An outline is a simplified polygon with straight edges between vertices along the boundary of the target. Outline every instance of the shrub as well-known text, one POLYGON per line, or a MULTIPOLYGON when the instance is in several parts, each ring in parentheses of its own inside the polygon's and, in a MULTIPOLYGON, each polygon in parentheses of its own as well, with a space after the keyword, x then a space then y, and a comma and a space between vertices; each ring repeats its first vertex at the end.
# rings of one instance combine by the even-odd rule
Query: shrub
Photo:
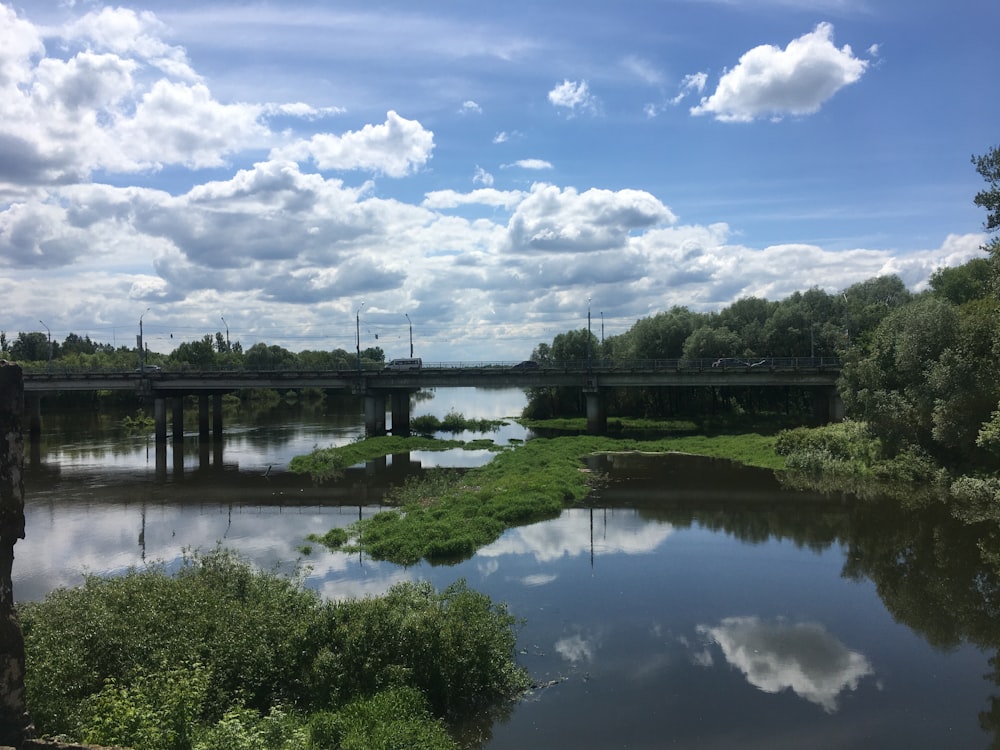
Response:
POLYGON ((459 583, 439 593, 428 583, 398 585, 381 598, 323 603, 296 580, 261 572, 223 550, 189 559, 175 577, 158 568, 134 570, 116 579, 88 578, 81 588, 56 591, 44 601, 22 606, 27 663, 26 681, 28 705, 39 731, 108 744, 130 745, 145 750, 303 748, 309 712, 334 711, 359 699, 402 688, 419 691, 436 717, 456 717, 509 699, 526 687, 526 673, 514 663, 515 620, 504 607, 459 583))

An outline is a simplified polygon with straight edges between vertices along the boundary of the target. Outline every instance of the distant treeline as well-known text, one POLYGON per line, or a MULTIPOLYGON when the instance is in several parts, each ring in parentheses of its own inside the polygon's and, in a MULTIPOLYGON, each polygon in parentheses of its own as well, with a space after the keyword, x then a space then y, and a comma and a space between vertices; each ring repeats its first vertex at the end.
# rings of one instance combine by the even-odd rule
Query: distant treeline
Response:
MULTIPOLYGON (((168 354, 145 351, 145 364, 170 369, 196 369, 203 370, 223 368, 261 370, 300 368, 323 370, 344 369, 358 366, 358 353, 339 349, 331 351, 307 350, 296 353, 279 346, 258 343, 244 351, 239 341, 231 343, 221 331, 213 335, 207 334, 200 340, 181 343, 168 354)), ((0 332, 0 357, 17 361, 30 371, 54 367, 64 370, 130 370, 140 367, 140 352, 137 347, 113 346, 71 333, 62 342, 52 341, 45 332, 22 332, 11 342, 5 332, 0 332)), ((370 347, 359 352, 362 366, 384 363, 385 356, 381 347, 370 347)))
MULTIPOLYGON (((586 329, 559 334, 551 344, 540 344, 532 355, 537 361, 575 359, 609 360, 726 357, 742 358, 839 356, 844 364, 838 388, 845 403, 848 418, 863 423, 888 458, 906 453, 924 455, 937 464, 970 472, 1000 470, 1000 237, 994 235, 984 247, 987 255, 956 267, 941 268, 930 277, 928 290, 912 294, 897 276, 880 276, 832 294, 815 288, 778 302, 753 297, 741 299, 718 313, 699 313, 680 307, 640 320, 627 332, 601 341, 586 329)), ((809 414, 811 394, 772 388, 698 388, 617 392, 608 413, 648 416, 704 415, 716 411, 778 411, 809 414)), ((996 147, 972 162, 989 185, 973 201, 989 212, 985 227, 988 232, 1000 231, 1000 148, 996 147)), ((529 412, 536 418, 580 412, 580 394, 570 389, 535 389, 530 393, 529 412)))

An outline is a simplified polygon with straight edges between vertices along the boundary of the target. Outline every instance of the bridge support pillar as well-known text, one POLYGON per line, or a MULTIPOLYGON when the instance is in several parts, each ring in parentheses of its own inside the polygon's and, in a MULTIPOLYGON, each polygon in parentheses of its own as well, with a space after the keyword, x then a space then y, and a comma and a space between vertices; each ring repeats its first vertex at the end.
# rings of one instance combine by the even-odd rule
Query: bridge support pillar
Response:
POLYGON ((208 441, 210 432, 209 427, 209 398, 208 394, 199 394, 198 399, 199 429, 199 438, 200 442, 204 443, 208 441))
POLYGON ((598 435, 606 433, 607 429, 607 420, 606 401, 603 392, 597 388, 585 389, 584 393, 586 398, 587 433, 598 435))
POLYGON ((828 409, 829 421, 834 422, 842 422, 846 416, 846 409, 843 401, 839 393, 836 389, 831 389, 828 398, 828 409))
POLYGON ((212 395, 213 413, 213 435, 216 442, 221 442, 223 431, 222 394, 217 393, 212 395))
POLYGON ((380 391, 370 391, 365 394, 364 401, 365 405, 364 409, 366 437, 382 436, 386 434, 386 400, 385 393, 380 391))
POLYGON ((172 398, 172 438, 175 443, 183 441, 184 426, 183 425, 183 397, 172 398))
POLYGON ((167 432, 166 423, 166 398, 158 397, 154 399, 154 422, 155 440, 158 445, 165 444, 167 432))
POLYGON ((410 392, 406 390, 394 389, 391 394, 392 433, 396 436, 403 436, 405 437, 410 435, 410 392))

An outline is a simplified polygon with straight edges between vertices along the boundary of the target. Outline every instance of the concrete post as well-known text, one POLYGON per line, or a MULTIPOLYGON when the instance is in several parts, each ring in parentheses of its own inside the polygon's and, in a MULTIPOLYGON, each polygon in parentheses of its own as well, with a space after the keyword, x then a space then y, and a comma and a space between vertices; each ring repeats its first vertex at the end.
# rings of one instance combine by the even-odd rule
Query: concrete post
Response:
POLYGON ((386 403, 385 393, 381 391, 370 391, 365 394, 365 431, 367 437, 383 436, 386 432, 386 409, 385 411, 386 403))
POLYGON ((184 433, 183 412, 183 397, 179 396, 172 399, 172 439, 174 443, 183 442, 184 433))
POLYGON ((406 390, 394 389, 391 394, 392 433, 396 436, 401 436, 405 437, 410 435, 410 392, 406 390))
POLYGON ((158 446, 165 444, 167 431, 166 424, 166 402, 164 398, 157 396, 154 400, 154 417, 155 441, 158 446))
POLYGON ((201 443, 207 443, 210 434, 209 423, 209 397, 208 393, 198 394, 199 435, 199 439, 201 443))
POLYGON ((24 448, 21 418, 24 408, 23 374, 20 366, 0 360, 0 744, 18 747, 34 732, 27 711, 24 682, 25 670, 25 658, 23 634, 14 603, 12 576, 15 542, 25 536, 23 471, 24 465, 24 448))
POLYGON ((212 395, 213 409, 213 437, 217 443, 221 443, 223 432, 223 398, 221 393, 216 393, 212 395))
POLYGON ((585 389, 587 422, 587 430, 589 434, 600 435, 605 434, 607 430, 607 421, 606 404, 604 396, 601 390, 597 388, 585 389))

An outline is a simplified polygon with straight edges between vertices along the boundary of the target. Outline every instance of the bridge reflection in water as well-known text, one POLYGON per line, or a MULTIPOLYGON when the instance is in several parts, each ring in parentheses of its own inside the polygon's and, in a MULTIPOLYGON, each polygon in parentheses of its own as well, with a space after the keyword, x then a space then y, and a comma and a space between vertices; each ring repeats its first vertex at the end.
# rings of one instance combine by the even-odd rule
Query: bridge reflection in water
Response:
POLYGON ((31 442, 36 442, 40 433, 41 398, 49 393, 109 390, 132 391, 153 401, 156 443, 160 446, 167 443, 167 414, 170 410, 172 439, 182 442, 184 398, 198 398, 199 436, 206 443, 212 435, 218 443, 223 431, 222 395, 249 389, 274 389, 282 391, 309 389, 344 391, 364 398, 365 428, 367 436, 385 435, 387 405, 393 416, 393 434, 409 434, 411 395, 423 388, 475 387, 484 389, 566 387, 579 388, 585 396, 588 432, 601 435, 607 428, 606 390, 613 388, 712 387, 794 387, 812 390, 816 415, 829 422, 843 418, 843 406, 836 388, 842 364, 838 358, 740 358, 637 360, 614 362, 562 361, 537 364, 442 362, 408 370, 358 368, 335 370, 294 369, 263 371, 231 370, 144 370, 132 372, 47 371, 24 374, 26 406, 29 412, 31 442))

